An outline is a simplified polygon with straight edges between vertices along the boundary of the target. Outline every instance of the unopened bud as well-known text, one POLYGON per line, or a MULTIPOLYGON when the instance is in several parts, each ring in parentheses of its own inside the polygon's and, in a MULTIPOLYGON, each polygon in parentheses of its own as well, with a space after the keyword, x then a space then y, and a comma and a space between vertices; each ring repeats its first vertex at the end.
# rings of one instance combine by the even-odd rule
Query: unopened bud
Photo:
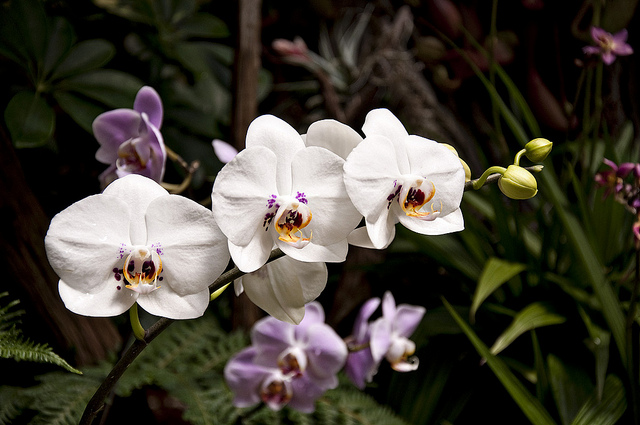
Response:
POLYGON ((532 140, 525 145, 525 154, 528 159, 533 162, 542 162, 548 155, 552 149, 553 143, 547 139, 541 138, 537 138, 532 140))
POLYGON ((528 170, 516 165, 510 165, 498 181, 498 185, 503 194, 512 199, 521 200, 531 198, 537 194, 537 182, 535 178, 528 170))

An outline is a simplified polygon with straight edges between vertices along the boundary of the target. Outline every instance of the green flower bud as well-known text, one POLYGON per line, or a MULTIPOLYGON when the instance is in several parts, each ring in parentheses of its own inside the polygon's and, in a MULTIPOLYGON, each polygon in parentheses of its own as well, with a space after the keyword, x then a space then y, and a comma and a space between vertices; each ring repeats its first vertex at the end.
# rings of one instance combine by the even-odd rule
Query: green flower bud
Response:
POLYGON ((527 158, 533 162, 542 162, 548 155, 552 149, 553 143, 547 139, 541 138, 537 138, 532 140, 525 145, 525 154, 527 158))
POLYGON ((516 165, 510 165, 498 181, 498 185, 503 194, 512 199, 521 200, 531 198, 537 194, 537 182, 535 178, 528 170, 516 165))

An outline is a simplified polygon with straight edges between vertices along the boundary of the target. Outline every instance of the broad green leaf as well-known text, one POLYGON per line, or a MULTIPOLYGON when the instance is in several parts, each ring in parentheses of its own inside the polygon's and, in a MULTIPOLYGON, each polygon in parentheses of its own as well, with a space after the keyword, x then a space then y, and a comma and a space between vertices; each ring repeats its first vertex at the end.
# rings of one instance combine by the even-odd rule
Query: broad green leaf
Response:
POLYGON ((570 425, 577 413, 584 404, 593 390, 593 386, 587 374, 581 368, 568 364, 566 365, 557 357, 551 354, 547 356, 547 362, 552 393, 559 413, 562 421, 563 425, 570 425))
POLYGON ((517 337, 530 330, 545 326, 563 323, 566 319, 559 315, 550 312, 544 304, 535 302, 526 307, 517 314, 509 326, 497 339, 490 350, 493 355, 496 355, 510 345, 517 337))
POLYGON ((470 312, 470 319, 473 323, 477 309, 485 299, 503 284, 527 268, 524 264, 509 262, 498 258, 492 257, 487 261, 481 274, 474 295, 470 312))
POLYGON ((25 148, 42 146, 50 139, 53 133, 55 125, 55 115, 52 108, 39 95, 34 92, 20 92, 11 99, 5 110, 4 115, 5 121, 13 142, 17 148, 25 148))
POLYGON ((75 40, 75 35, 72 27, 66 19, 58 17, 52 21, 48 44, 43 66, 43 74, 45 79, 48 79, 48 77, 52 71, 60 62, 72 47, 75 40))
POLYGON ((199 37, 200 38, 223 38, 229 36, 229 31, 227 26, 224 21, 217 17, 212 15, 202 13, 198 13, 183 20, 177 25, 177 31, 181 38, 199 37))
POLYGON ((608 375, 605 382, 603 397, 601 399, 594 393, 578 413, 571 425, 616 425, 626 409, 627 405, 624 386, 620 379, 614 375, 608 375))
POLYGON ((445 306, 471 342, 481 357, 485 359, 487 364, 525 415, 533 424, 540 425, 550 425, 555 424, 554 420, 538 399, 534 397, 516 377, 512 373, 502 360, 492 354, 487 347, 466 322, 461 317, 449 303, 443 297, 443 302, 445 306))
POLYGON ((75 122, 88 132, 92 134, 92 124, 96 117, 105 111, 105 109, 81 97, 69 92, 56 91, 52 93, 59 105, 75 122))
POLYGON ((103 39, 93 39, 80 42, 73 47, 62 61, 53 71, 51 79, 58 79, 96 69, 101 67, 110 61, 115 54, 115 48, 113 44, 103 39))
POLYGON ((132 108, 135 97, 138 91, 144 84, 143 82, 133 75, 117 70, 103 69, 99 69, 70 77, 63 80, 55 87, 59 90, 75 92, 102 103, 111 108, 132 108))

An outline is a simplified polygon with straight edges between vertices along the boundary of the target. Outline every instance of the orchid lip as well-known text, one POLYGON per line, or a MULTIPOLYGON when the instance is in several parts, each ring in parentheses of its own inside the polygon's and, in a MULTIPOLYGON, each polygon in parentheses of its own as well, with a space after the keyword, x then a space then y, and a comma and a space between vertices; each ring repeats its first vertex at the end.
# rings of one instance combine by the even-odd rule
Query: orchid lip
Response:
POLYGON ((288 381, 285 377, 278 373, 276 373, 266 378, 263 382, 260 389, 260 394, 261 400, 274 410, 280 409, 292 399, 292 390, 288 381))
POLYGON ((404 176, 401 180, 394 181, 394 188, 387 198, 389 208, 392 202, 396 200, 404 213, 409 217, 413 217, 427 221, 431 221, 438 217, 443 207, 440 202, 440 208, 436 209, 435 203, 431 203, 427 208, 428 203, 434 198, 436 191, 435 183, 419 176, 404 176))
POLYGON ((310 242, 312 234, 306 237, 301 230, 308 226, 312 218, 312 214, 306 202, 306 198, 299 193, 296 198, 288 199, 289 197, 278 198, 278 202, 273 206, 278 206, 277 210, 269 220, 269 224, 273 220, 275 229, 279 235, 278 239, 296 248, 302 248, 310 242))
POLYGON ((292 347, 282 352, 278 357, 278 365, 282 373, 286 376, 299 377, 304 373, 307 363, 307 357, 303 350, 299 347, 292 347))
POLYGON ((163 279, 159 276, 162 271, 162 262, 157 249, 149 248, 146 246, 134 246, 125 261, 122 273, 128 283, 125 287, 141 294, 147 294, 160 288, 158 281, 163 279))

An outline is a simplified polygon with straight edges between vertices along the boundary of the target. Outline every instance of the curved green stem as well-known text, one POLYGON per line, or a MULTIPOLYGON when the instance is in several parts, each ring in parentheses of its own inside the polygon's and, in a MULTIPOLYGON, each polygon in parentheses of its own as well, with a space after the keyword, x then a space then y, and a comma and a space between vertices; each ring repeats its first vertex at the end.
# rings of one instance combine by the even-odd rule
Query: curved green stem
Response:
POLYGON ((472 186, 474 190, 480 189, 486 182, 489 175, 497 173, 501 175, 506 171, 506 168, 498 166, 492 166, 485 171, 479 179, 472 181, 472 186))
POLYGON ((526 149, 521 149, 516 155, 514 159, 514 165, 519 166, 519 163, 522 156, 523 155, 526 153, 526 149))
POLYGON ((135 302, 129 310, 130 320, 133 332, 137 340, 143 341, 145 337, 145 330, 140 323, 137 305, 135 302))

